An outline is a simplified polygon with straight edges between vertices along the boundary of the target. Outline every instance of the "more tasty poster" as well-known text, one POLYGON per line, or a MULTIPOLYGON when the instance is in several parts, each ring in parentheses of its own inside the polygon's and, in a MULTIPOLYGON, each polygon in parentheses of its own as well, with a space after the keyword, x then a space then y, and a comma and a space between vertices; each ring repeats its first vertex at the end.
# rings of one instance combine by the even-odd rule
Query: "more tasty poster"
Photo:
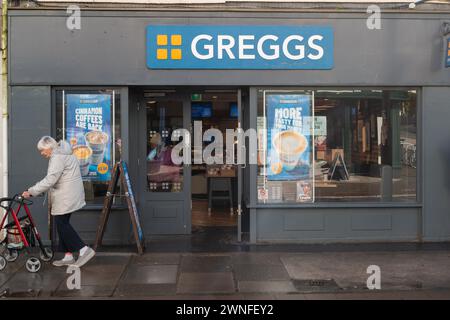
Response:
POLYGON ((303 93, 265 92, 265 104, 267 120, 267 179, 270 181, 297 181, 297 201, 309 201, 313 199, 312 173, 313 133, 313 98, 311 94, 303 93))
POLYGON ((79 160, 82 177, 86 181, 110 181, 112 161, 111 157, 112 153, 111 108, 112 99, 110 94, 66 94, 66 113, 65 117, 66 131, 66 139, 70 144, 74 154, 79 160))

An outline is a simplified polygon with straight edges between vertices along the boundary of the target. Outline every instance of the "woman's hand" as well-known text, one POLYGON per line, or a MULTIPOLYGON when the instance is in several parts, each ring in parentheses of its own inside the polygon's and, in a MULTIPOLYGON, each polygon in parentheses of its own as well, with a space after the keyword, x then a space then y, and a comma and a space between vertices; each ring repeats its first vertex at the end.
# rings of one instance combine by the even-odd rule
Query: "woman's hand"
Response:
POLYGON ((24 191, 22 194, 22 198, 23 196, 26 200, 27 199, 31 197, 31 195, 28 191, 24 191))

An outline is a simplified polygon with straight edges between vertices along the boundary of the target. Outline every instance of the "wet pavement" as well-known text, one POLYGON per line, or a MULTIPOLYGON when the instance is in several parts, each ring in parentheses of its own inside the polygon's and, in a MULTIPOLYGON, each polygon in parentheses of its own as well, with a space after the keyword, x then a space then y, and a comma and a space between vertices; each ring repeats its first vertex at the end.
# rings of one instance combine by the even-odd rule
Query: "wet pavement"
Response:
POLYGON ((140 256, 134 253, 136 249, 132 246, 100 248, 95 258, 81 269, 81 290, 69 290, 67 286, 68 275, 65 268, 57 268, 46 262, 40 271, 34 274, 27 272, 24 266, 26 257, 21 255, 17 261, 9 264, 0 274, 0 299, 15 298, 54 299, 92 298, 101 299, 222 299, 229 300, 267 299, 450 299, 450 243, 432 243, 428 244, 408 243, 311 245, 293 244, 263 244, 253 245, 235 242, 231 229, 225 230, 206 229, 189 236, 153 238, 147 245, 146 253, 140 256), (368 290, 366 283, 369 276, 366 269, 371 265, 377 265, 381 271, 381 290, 368 290))
POLYGON ((64 268, 57 268, 46 263, 38 273, 32 274, 27 272, 24 267, 24 256, 14 263, 8 264, 7 268, 0 273, 0 296, 5 298, 107 298, 128 299, 132 298, 165 299, 357 299, 450 299, 450 251, 432 251, 388 252, 324 252, 308 253, 264 252, 202 253, 147 253, 141 256, 131 253, 107 252, 99 252, 95 258, 81 269, 81 290, 68 290, 66 281, 69 275, 64 268), (366 283, 368 275, 366 271, 369 265, 378 265, 381 270, 381 290, 367 290, 366 283))

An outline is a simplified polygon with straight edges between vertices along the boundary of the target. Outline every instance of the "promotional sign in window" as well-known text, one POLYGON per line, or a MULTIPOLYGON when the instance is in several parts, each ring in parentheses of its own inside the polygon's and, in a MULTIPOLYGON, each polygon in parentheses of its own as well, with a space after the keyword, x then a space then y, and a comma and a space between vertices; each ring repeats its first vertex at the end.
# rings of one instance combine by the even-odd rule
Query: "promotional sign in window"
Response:
POLYGON ((112 160, 111 157, 112 140, 111 131, 111 103, 112 99, 110 94, 66 94, 67 103, 65 120, 66 124, 66 139, 72 147, 73 153, 79 160, 82 177, 86 181, 110 181, 112 160))
POLYGON ((446 48, 446 67, 449 68, 450 68, 450 36, 448 39, 447 37, 446 48))
POLYGON ((311 94, 299 93, 279 93, 265 92, 265 101, 267 117, 267 179, 270 181, 297 181, 297 200, 302 202, 313 201, 313 167, 312 163, 313 141, 313 98, 311 94))

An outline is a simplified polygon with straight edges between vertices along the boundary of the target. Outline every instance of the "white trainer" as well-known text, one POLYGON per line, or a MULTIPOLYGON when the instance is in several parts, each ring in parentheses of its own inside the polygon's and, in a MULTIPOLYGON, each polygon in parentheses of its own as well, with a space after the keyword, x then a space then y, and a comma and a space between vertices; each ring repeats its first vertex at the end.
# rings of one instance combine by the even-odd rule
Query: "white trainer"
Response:
POLYGON ((96 252, 93 249, 89 248, 88 248, 84 254, 85 255, 80 255, 78 259, 73 265, 78 267, 82 267, 84 265, 95 256, 96 252))
POLYGON ((66 259, 56 260, 52 262, 53 266, 59 267, 64 266, 70 265, 75 263, 75 259, 73 257, 70 259, 66 259))

